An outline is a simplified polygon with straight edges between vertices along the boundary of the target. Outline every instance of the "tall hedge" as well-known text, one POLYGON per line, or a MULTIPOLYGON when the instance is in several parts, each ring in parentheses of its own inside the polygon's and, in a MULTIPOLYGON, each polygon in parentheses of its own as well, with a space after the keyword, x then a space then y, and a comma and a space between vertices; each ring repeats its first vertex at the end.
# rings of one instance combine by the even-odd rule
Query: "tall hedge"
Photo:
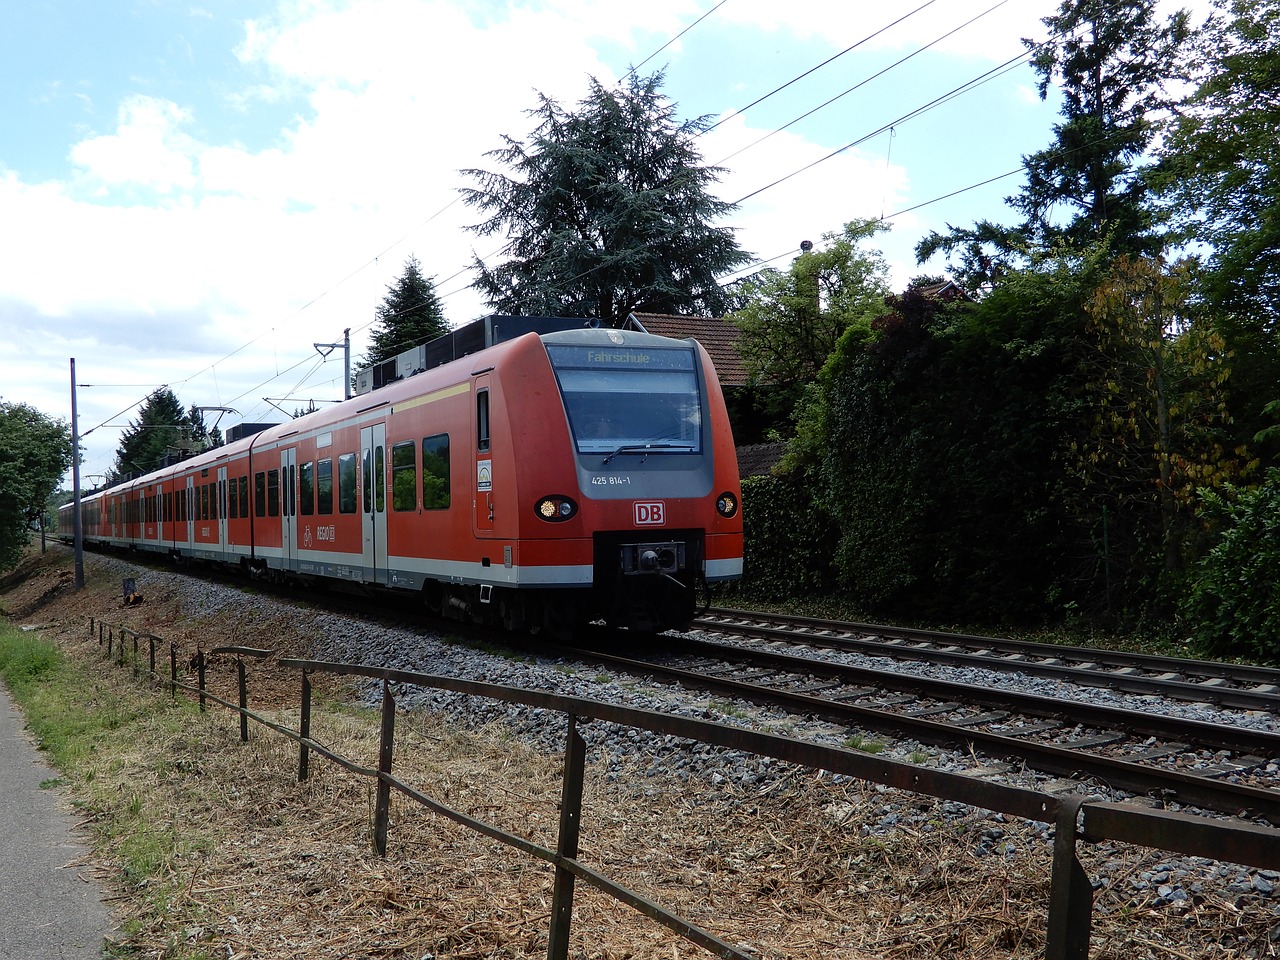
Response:
POLYGON ((1209 493, 1204 496, 1208 511, 1221 530, 1217 542, 1197 563, 1191 581, 1192 588, 1181 610, 1191 626, 1192 638, 1207 650, 1218 654, 1248 656, 1274 661, 1280 658, 1280 469, 1270 469, 1263 485, 1245 490, 1229 488, 1223 494, 1209 493))

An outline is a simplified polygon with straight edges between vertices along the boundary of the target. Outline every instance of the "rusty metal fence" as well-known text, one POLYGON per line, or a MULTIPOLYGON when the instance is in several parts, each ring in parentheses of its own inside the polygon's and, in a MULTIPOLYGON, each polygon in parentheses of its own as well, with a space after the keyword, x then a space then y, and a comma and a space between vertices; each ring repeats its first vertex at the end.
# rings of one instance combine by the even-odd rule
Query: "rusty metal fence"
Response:
POLYGON ((605 876, 578 859, 586 749, 577 727, 583 722, 600 721, 753 754, 1055 826, 1045 960, 1088 960, 1092 920, 1092 885, 1078 857, 1078 845, 1108 840, 1266 869, 1280 869, 1280 829, 1237 820, 1217 820, 1123 803, 1093 802, 1080 795, 1061 796, 998 784, 837 747, 823 746, 721 724, 516 687, 360 665, 275 657, 271 651, 239 646, 199 648, 188 662, 198 678, 194 686, 179 680, 177 646, 168 644, 168 678, 156 672, 157 651, 166 642, 153 635, 90 619, 90 628, 109 657, 123 666, 131 659, 136 675, 141 675, 141 642, 148 644, 149 675, 169 687, 170 696, 180 689, 196 694, 202 711, 210 700, 239 713, 241 740, 248 741, 250 720, 299 743, 298 780, 308 779, 310 754, 316 753, 354 773, 377 780, 373 842, 379 854, 386 856, 391 790, 452 821, 550 864, 555 869, 547 958, 565 960, 568 949, 575 883, 580 880, 638 911, 687 940, 726 960, 750 960, 750 954, 605 876), (429 797, 393 775, 396 705, 391 684, 440 689, 564 714, 566 727, 560 820, 555 850, 478 820, 429 797), (381 725, 378 768, 369 768, 342 757, 311 738, 311 675, 322 673, 382 680, 381 725), (299 729, 294 730, 249 710, 246 660, 274 659, 280 667, 298 671, 301 687, 299 729), (231 703, 206 691, 207 658, 219 654, 235 657, 239 703, 231 703))

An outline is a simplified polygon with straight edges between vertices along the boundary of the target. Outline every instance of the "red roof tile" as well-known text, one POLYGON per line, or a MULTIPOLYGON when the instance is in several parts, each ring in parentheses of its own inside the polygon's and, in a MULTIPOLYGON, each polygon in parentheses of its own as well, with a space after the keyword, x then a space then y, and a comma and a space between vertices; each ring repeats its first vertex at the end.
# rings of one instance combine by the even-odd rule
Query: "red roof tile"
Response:
POLYGON ((676 339, 694 338, 708 351, 723 387, 743 386, 749 382, 738 347, 740 332, 732 323, 722 318, 691 317, 637 312, 634 316, 646 332, 676 339))

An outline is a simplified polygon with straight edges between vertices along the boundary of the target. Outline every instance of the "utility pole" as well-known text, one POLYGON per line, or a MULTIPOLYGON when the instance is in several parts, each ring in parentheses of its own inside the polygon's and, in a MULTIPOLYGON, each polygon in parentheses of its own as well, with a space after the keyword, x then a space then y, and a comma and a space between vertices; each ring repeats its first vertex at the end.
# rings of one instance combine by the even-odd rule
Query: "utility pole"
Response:
POLYGON ((350 327, 344 329, 344 339, 342 343, 313 343, 313 347, 324 357, 328 356, 329 352, 338 347, 342 347, 344 351, 344 400, 351 398, 351 388, 350 327))
POLYGON ((81 515, 80 465, 75 362, 75 358, 70 358, 72 442, 73 448, 73 532, 74 554, 74 587, 77 592, 84 587, 83 537, 81 515))

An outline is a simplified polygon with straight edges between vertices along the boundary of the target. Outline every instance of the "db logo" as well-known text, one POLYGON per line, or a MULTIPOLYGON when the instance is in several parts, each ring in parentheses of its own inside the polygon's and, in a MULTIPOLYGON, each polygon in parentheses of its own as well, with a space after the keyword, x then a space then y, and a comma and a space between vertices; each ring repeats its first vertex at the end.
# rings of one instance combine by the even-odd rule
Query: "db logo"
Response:
POLYGON ((665 521, 665 504, 661 501, 651 501, 647 502, 637 502, 633 503, 635 523, 639 526, 650 525, 663 525, 665 521))

